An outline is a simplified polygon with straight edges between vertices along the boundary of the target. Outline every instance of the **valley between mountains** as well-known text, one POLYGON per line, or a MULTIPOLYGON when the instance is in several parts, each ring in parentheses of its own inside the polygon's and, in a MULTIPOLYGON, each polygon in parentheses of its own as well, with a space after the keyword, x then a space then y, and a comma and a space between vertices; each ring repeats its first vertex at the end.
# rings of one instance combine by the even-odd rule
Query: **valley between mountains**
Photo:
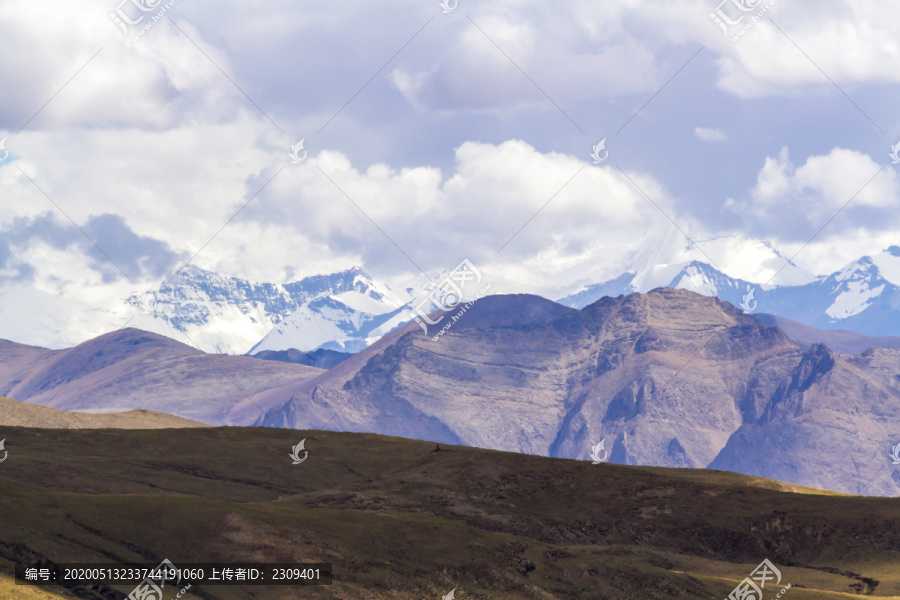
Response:
POLYGON ((798 345, 782 331, 722 301, 685 290, 662 288, 647 293, 603 298, 579 311, 530 294, 489 296, 475 303, 443 336, 434 337, 442 322, 426 335, 415 323, 393 331, 371 346, 327 370, 303 364, 236 356, 208 355, 158 335, 127 328, 67 350, 53 351, 4 342, 0 347, 0 395, 61 410, 104 412, 142 409, 163 412, 206 423, 374 433, 552 457, 586 459, 591 446, 604 439, 610 462, 621 464, 720 469, 853 494, 894 496, 900 493, 900 470, 887 455, 900 438, 900 350, 873 347, 857 354, 841 355, 821 343, 798 345))

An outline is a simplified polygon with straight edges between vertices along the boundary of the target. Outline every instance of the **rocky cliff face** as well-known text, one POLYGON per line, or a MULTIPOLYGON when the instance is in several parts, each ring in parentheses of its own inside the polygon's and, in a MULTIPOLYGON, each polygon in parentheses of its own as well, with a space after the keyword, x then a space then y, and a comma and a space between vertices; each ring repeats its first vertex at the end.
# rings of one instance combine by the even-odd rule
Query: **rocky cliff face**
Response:
POLYGON ((310 382, 263 394, 266 404, 283 403, 256 424, 365 431, 543 455, 586 459, 590 448, 603 438, 612 462, 679 467, 714 467, 854 493, 896 494, 900 489, 888 457, 891 433, 900 434, 900 384, 894 374, 900 372, 900 351, 882 349, 842 358, 819 344, 804 351, 776 328, 760 322, 727 303, 684 290, 660 289, 648 293, 602 299, 579 311, 533 296, 492 296, 478 301, 436 340, 413 325, 394 332, 371 347, 310 382))
POLYGON ((892 445, 900 442, 900 392, 894 374, 900 372, 900 351, 880 349, 847 358, 837 355, 824 345, 815 345, 806 351, 785 382, 770 399, 759 419, 746 421, 729 441, 709 467, 769 477, 815 487, 841 490, 849 493, 895 495, 900 491, 900 467, 893 465, 888 456, 892 445))

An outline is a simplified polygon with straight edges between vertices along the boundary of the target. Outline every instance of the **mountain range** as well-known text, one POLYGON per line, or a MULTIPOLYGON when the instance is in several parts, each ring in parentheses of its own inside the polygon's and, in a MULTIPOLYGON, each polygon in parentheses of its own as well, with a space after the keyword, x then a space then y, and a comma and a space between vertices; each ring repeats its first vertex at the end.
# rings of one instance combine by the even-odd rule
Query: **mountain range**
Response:
POLYGON ((404 290, 398 294, 376 283, 359 268, 330 275, 309 277, 293 283, 254 283, 234 277, 227 277, 188 265, 173 280, 144 296, 132 295, 126 302, 143 313, 133 322, 134 326, 178 339, 179 334, 184 335, 198 347, 210 352, 238 354, 295 349, 307 352, 321 348, 347 352, 358 351, 406 319, 400 314, 402 306, 410 302, 410 291, 404 290))
POLYGON ((258 394, 262 403, 272 407, 255 425, 369 432, 555 457, 587 459, 589 449, 603 439, 609 460, 615 463, 731 470, 807 486, 854 493, 893 495, 900 493, 900 471, 887 456, 900 439, 900 350, 876 347, 854 355, 841 355, 819 343, 803 348, 781 331, 718 299, 683 290, 661 288, 648 293, 602 299, 580 310, 528 295, 490 296, 478 301, 441 336, 434 335, 443 322, 426 335, 412 323, 387 335, 375 344, 315 378, 258 394))
POLYGON ((795 484, 854 493, 894 495, 900 491, 900 472, 887 458, 892 446, 900 442, 900 350, 878 347, 845 356, 818 342, 798 344, 780 329, 717 299, 684 290, 662 288, 643 294, 603 298, 579 311, 534 295, 500 295, 483 297, 462 312, 430 315, 437 322, 426 335, 415 322, 394 330, 356 355, 286 353, 280 360, 207 354, 162 336, 130 328, 107 334, 64 351, 0 342, 0 395, 60 410, 108 412, 142 409, 163 412, 212 425, 248 425, 369 432, 553 457, 587 459, 589 450, 602 440, 611 463, 721 469, 777 479, 795 484), (293 356, 299 363, 316 357, 341 361, 328 370, 285 361, 293 356))
MULTIPOLYGON (((870 336, 900 336, 900 247, 893 246, 873 257, 864 257, 848 265, 840 271, 802 285, 786 286, 766 286, 728 277, 710 265, 699 261, 693 261, 682 267, 664 287, 686 289, 725 300, 750 312, 763 312, 784 317, 811 327, 823 329, 841 329, 870 336)), ((649 291, 640 284, 641 273, 632 272, 603 283, 586 286, 578 291, 558 300, 562 304, 580 309, 603 297, 649 291)))
MULTIPOLYGON (((66 348, 127 325, 166 336, 211 353, 241 354, 294 349, 305 352, 321 349, 356 353, 417 316, 413 308, 427 298, 442 274, 429 281, 422 277, 409 285, 393 286, 378 282, 359 267, 328 275, 311 276, 291 283, 256 283, 187 265, 172 280, 147 293, 129 295, 115 312, 22 286, 0 289, 0 338, 55 349, 66 348)), ((769 264, 786 265, 777 278, 786 285, 765 285, 725 275, 695 250, 674 252, 666 246, 664 250, 649 248, 627 262, 627 271, 600 283, 572 284, 557 302, 580 309, 603 297, 645 293, 657 287, 684 289, 719 298, 753 312, 771 314, 819 329, 838 329, 869 336, 900 336, 900 247, 894 245, 878 255, 862 257, 829 276, 811 277, 769 249, 747 249, 760 255, 769 264)), ((492 285, 490 293, 521 293, 530 287, 485 272, 492 285)))

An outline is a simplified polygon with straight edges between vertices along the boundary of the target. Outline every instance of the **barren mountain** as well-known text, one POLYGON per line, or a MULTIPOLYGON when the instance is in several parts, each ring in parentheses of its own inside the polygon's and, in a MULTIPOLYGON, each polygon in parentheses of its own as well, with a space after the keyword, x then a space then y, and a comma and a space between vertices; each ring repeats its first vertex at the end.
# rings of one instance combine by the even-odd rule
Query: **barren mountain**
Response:
POLYGON ((452 318, 448 315, 426 335, 414 324, 393 332, 369 348, 315 379, 259 395, 266 405, 282 404, 256 423, 273 426, 363 431, 535 454, 586 459, 590 448, 603 439, 611 462, 678 467, 716 467, 851 493, 896 494, 900 489, 888 452, 900 432, 900 351, 885 348, 854 356, 839 356, 819 344, 804 350, 777 328, 761 322, 722 301, 684 290, 658 289, 649 293, 602 299, 578 311, 531 295, 493 296, 478 301, 441 336, 436 333, 452 318))
POLYGON ((210 355, 160 335, 129 328, 104 335, 69 349, 53 351, 0 341, 0 394, 16 400, 62 410, 117 412, 141 409, 163 412, 214 425, 249 424, 271 405, 262 404, 253 395, 262 390, 309 379, 324 372, 320 369, 303 365, 261 360, 242 356, 210 355))
POLYGON ((204 424, 164 413, 144 410, 135 410, 118 413, 106 413, 94 414, 60 411, 0 397, 0 427, 24 427, 58 429, 155 429, 208 427, 204 424))

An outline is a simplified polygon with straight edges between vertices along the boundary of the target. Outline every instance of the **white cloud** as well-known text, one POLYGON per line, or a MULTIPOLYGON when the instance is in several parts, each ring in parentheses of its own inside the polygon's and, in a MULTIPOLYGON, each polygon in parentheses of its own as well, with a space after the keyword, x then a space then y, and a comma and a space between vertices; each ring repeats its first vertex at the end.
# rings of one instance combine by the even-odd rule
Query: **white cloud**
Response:
MULTIPOLYGON (((21 166, 80 227, 93 215, 117 213, 136 234, 164 241, 175 252, 192 257, 274 174, 274 178, 194 260, 199 265, 256 280, 279 280, 290 271, 295 278, 359 264, 387 276, 416 271, 409 258, 428 272, 454 267, 464 257, 537 283, 544 278, 556 284, 583 276, 586 270, 614 270, 617 258, 621 258, 648 229, 671 226, 652 204, 618 170, 559 153, 541 153, 525 142, 513 140, 497 145, 469 141, 456 149, 456 172, 446 175, 434 167, 397 168, 378 163, 360 171, 339 151, 319 151, 299 165, 290 165, 285 150, 277 147, 265 152, 240 140, 258 134, 263 124, 247 117, 238 124, 161 132, 134 132, 130 139, 105 131, 90 131, 87 138, 68 134, 50 145, 47 132, 22 135, 21 148, 28 158, 0 166, 0 176, 7 184, 9 200, 0 211, 0 231, 10 228, 16 219, 33 219, 48 213, 68 223, 15 166, 21 166), (93 153, 77 152, 85 144, 93 153), (54 155, 62 149, 65 161, 54 155)), ((79 284, 102 285, 98 274, 89 272, 88 257, 72 254, 62 261, 52 248, 34 246, 20 257, 37 270, 41 289, 79 293, 79 284)), ((678 216, 664 188, 649 175, 631 172, 630 177, 669 214, 678 216)))
MULTIPOLYGON (((164 17, 138 44, 123 46, 108 15, 116 4, 12 0, 0 10, 7 59, 0 64, 0 89, 14 90, 0 108, 0 140, 5 136, 12 158, 0 166, 0 233, 15 222, 58 212, 17 168, 21 167, 78 225, 102 214, 120 215, 135 234, 164 241, 175 251, 193 255, 286 163, 289 146, 306 134, 310 158, 301 165, 286 167, 196 259, 200 265, 257 280, 276 280, 361 265, 387 276, 416 270, 402 252, 426 270, 451 268, 465 256, 516 279, 541 285, 617 275, 638 246, 678 230, 612 163, 594 166, 551 133, 538 142, 530 139, 533 110, 556 110, 490 39, 561 106, 614 106, 624 114, 648 100, 683 64, 672 51, 689 56, 699 45, 710 48, 654 99, 644 116, 665 102, 686 103, 709 92, 699 65, 715 53, 719 87, 734 99, 790 93, 803 97, 810 85, 832 85, 770 22, 760 22, 736 44, 726 39, 708 17, 715 0, 575 1, 554 6, 510 0, 474 4, 434 21, 345 109, 321 138, 313 135, 420 26, 439 13, 438 6, 398 0, 357 7, 343 0, 316 4, 179 2, 170 15, 191 41, 164 17), (408 103, 424 112, 476 113, 471 128, 458 136, 423 129, 408 103), (453 156, 452 172, 418 156, 414 147, 389 164, 381 149, 419 138, 453 156), (288 132, 279 132, 229 77, 288 132), (22 134, 13 133, 49 99, 53 98, 22 134), (372 161, 356 155, 360 147, 374 147, 372 161), (101 46, 104 50, 60 91, 101 46), (340 127, 345 140, 326 137, 340 127), (490 40, 464 17, 469 14, 490 40), (498 255, 499 248, 525 226, 498 255)), ((885 159, 837 147, 796 167, 786 152, 766 159, 747 198, 727 203, 744 219, 748 235, 770 240, 779 250, 797 248, 863 186, 885 159)), ((813 8, 782 0, 770 15, 839 84, 900 82, 900 71, 884 67, 900 62, 900 22, 883 17, 894 7, 886 1, 825 0, 813 8)), ((848 240, 835 254, 871 252, 896 225, 897 173, 890 167, 872 181, 837 220, 802 254, 823 261, 836 235, 848 240)), ((35 268, 42 289, 84 294, 123 293, 118 283, 105 283, 87 259, 35 242, 19 257, 35 268)), ((640 173, 623 161, 622 167, 674 222, 692 232, 709 232, 716 217, 675 201, 655 170, 661 163, 641 163, 640 173)), ((743 241, 721 247, 719 259, 749 273, 767 273, 739 250, 743 241)), ((693 135, 706 143, 727 139, 721 129, 696 127, 693 135)), ((591 118, 607 127, 607 116, 575 114, 588 130, 591 118)), ((817 140, 823 127, 814 121, 801 134, 817 140)), ((764 158, 743 154, 738 157, 755 171, 764 158)), ((672 148, 671 140, 653 137, 646 148, 672 148)), ((867 108, 890 96, 876 90, 867 108)), ((729 124, 729 135, 738 145, 739 127, 729 124)))
MULTIPOLYGON (((814 7, 780 0, 767 9, 764 1, 758 8, 766 12, 735 42, 732 37, 755 18, 758 11, 743 13, 726 3, 722 10, 741 22, 724 33, 709 17, 719 3, 715 0, 658 0, 616 3, 574 2, 561 6, 525 5, 514 0, 502 0, 478 6, 471 19, 557 102, 568 103, 658 90, 667 75, 678 67, 660 63, 666 49, 685 45, 706 47, 715 53, 719 88, 740 99, 789 94, 808 86, 831 87, 829 76, 838 85, 868 83, 881 85, 900 83, 900 71, 884 66, 900 62, 900 21, 886 17, 896 10, 891 0, 823 0, 814 7)), ((478 30, 471 26, 458 28, 456 38, 444 42, 448 49, 436 63, 417 71, 393 70, 392 81, 408 100, 420 109, 445 110, 513 109, 541 105, 552 110, 540 94, 478 30)))
POLYGON ((796 167, 790 160, 788 149, 784 147, 777 157, 768 157, 759 173, 756 186, 751 190, 752 204, 747 206, 750 211, 760 217, 774 217, 773 211, 790 211, 804 214, 812 222, 817 222, 824 216, 832 215, 847 204, 848 209, 863 207, 884 209, 897 207, 900 202, 900 189, 893 169, 887 169, 875 177, 883 166, 864 153, 841 148, 835 148, 827 155, 810 156, 802 166, 796 167))
POLYGON ((725 208, 742 216, 749 234, 771 240, 777 249, 787 256, 803 251, 797 261, 801 267, 814 274, 830 273, 862 255, 876 253, 896 242, 896 230, 899 222, 900 192, 896 171, 890 167, 885 168, 871 157, 858 151, 836 148, 827 154, 810 156, 802 166, 795 166, 786 147, 776 156, 766 158, 748 198, 743 200, 727 199, 725 208))
POLYGON ((652 50, 620 25, 605 24, 601 29, 594 26, 605 17, 617 23, 624 12, 609 5, 588 12, 580 5, 512 7, 502 3, 482 6, 473 16, 476 26, 461 27, 457 37, 434 65, 415 73, 395 68, 391 76, 394 84, 407 100, 420 109, 443 111, 464 110, 506 110, 539 106, 553 110, 544 93, 558 103, 568 104, 579 101, 655 90, 661 83, 652 50), (578 20, 577 12, 588 19, 578 20))
MULTIPOLYGON (((248 207, 246 218, 267 226, 276 221, 293 226, 296 235, 331 249, 336 255, 357 256, 369 267, 386 273, 411 272, 416 270, 403 253, 427 272, 454 267, 464 257, 496 270, 517 271, 527 279, 560 279, 587 268, 612 267, 613 256, 621 256, 639 235, 662 222, 659 213, 631 183, 612 167, 594 167, 576 157, 557 153, 541 153, 522 141, 512 140, 498 145, 468 142, 456 149, 456 172, 446 176, 433 167, 396 169, 380 163, 360 172, 339 152, 321 152, 274 181, 263 203, 248 207), (558 272, 564 264, 568 273, 558 272), (573 262, 572 255, 583 257, 573 262)), ((665 209, 675 213, 661 185, 645 174, 630 174, 633 179, 665 209)))
POLYGON ((721 129, 715 128, 706 128, 697 126, 694 130, 695 136, 702 141, 709 142, 722 142, 727 140, 727 137, 721 129))

